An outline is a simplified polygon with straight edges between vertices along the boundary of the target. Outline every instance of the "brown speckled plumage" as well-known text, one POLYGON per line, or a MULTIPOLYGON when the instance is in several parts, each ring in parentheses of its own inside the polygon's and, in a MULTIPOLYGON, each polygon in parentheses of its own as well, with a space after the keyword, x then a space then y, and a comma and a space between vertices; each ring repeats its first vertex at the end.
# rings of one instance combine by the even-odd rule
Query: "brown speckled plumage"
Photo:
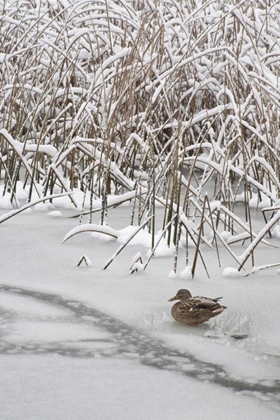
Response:
POLYGON ((211 318, 216 316, 222 313, 226 307, 219 304, 218 301, 221 297, 213 299, 211 298, 199 296, 195 297, 192 297, 190 292, 185 289, 180 289, 177 293, 173 298, 169 299, 169 301, 179 300, 172 308, 171 313, 174 319, 178 322, 183 323, 187 325, 195 325, 200 324, 207 321, 211 318))

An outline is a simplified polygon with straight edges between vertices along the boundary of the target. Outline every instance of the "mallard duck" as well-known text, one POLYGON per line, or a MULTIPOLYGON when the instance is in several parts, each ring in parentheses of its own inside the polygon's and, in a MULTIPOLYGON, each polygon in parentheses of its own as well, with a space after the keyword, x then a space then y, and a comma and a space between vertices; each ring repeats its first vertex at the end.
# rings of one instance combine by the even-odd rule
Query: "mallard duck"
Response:
POLYGON ((171 313, 174 319, 178 322, 183 323, 187 325, 195 325, 200 324, 207 321, 211 318, 216 316, 222 313, 226 307, 221 305, 217 302, 222 298, 220 297, 214 299, 200 296, 192 297, 191 293, 186 289, 180 289, 175 296, 167 301, 172 301, 179 300, 179 302, 175 303, 172 308, 171 313))

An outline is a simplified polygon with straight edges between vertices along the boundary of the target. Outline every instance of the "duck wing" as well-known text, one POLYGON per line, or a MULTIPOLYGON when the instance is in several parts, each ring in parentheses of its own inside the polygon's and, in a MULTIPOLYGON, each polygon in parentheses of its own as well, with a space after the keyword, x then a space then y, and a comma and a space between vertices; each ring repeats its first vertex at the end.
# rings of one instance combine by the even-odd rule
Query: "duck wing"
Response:
POLYGON ((194 299, 198 299, 204 301, 204 300, 217 302, 223 298, 224 297, 211 298, 203 296, 195 296, 194 299))
POLYGON ((213 310, 219 308, 220 306, 221 305, 214 300, 212 299, 202 299, 201 301, 196 304, 195 309, 209 309, 213 310))

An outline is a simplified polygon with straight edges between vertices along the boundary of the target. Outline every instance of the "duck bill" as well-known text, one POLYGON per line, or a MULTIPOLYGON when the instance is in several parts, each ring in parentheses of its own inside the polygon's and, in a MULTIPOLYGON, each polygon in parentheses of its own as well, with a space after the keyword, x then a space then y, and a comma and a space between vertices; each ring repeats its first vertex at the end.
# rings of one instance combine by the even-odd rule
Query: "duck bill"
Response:
POLYGON ((170 301, 168 302, 173 301, 178 299, 177 296, 177 295, 167 300, 170 301))

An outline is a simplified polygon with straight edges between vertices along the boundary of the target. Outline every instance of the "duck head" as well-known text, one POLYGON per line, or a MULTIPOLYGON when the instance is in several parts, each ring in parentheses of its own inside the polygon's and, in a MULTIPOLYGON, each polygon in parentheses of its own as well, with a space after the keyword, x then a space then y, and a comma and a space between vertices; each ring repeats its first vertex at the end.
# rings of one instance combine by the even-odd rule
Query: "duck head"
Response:
POLYGON ((185 289, 180 289, 175 296, 169 299, 168 301, 181 300, 179 301, 188 299, 192 297, 191 292, 190 294, 189 290, 185 289))

